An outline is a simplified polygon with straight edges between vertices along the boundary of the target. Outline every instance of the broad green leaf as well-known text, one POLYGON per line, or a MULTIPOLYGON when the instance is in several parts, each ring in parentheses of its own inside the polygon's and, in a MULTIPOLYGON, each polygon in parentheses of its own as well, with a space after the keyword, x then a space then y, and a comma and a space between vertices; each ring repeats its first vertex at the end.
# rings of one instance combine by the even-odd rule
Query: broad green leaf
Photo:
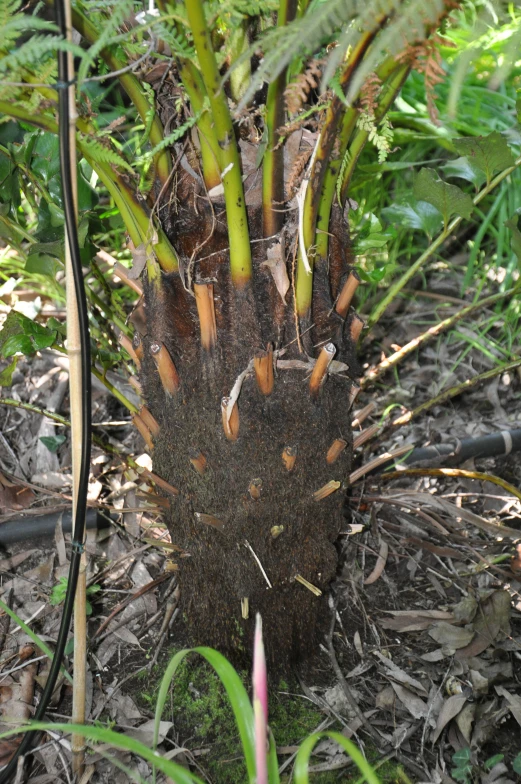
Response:
POLYGON ((36 352, 29 336, 22 333, 15 335, 11 335, 3 344, 2 349, 2 353, 5 358, 8 358, 19 352, 26 355, 30 355, 36 352))
POLYGON ((439 229, 440 225, 441 217, 439 210, 427 201, 419 200, 414 204, 397 204, 383 209, 382 214, 387 221, 398 227, 405 228, 419 229, 425 232, 430 239, 439 229))
POLYGON ((155 718, 154 748, 157 747, 160 723, 164 708, 176 670, 181 662, 189 653, 196 652, 203 656, 215 670, 222 682, 233 710, 240 737, 248 773, 249 784, 255 784, 256 780, 254 722, 252 704, 238 674, 224 656, 215 650, 207 647, 196 647, 198 648, 180 650, 170 661, 162 678, 156 703, 155 718))
POLYGON ((56 436, 43 436, 38 439, 47 447, 47 448, 52 454, 56 453, 61 445, 65 442, 66 438, 64 435, 58 435, 56 436))
POLYGON ((487 136, 467 137, 454 140, 454 145, 458 153, 468 158, 471 163, 485 173, 487 184, 489 184, 495 172, 500 171, 512 165, 515 160, 514 156, 507 143, 506 139, 497 131, 494 131, 487 136))
POLYGON ((433 169, 423 168, 417 178, 414 187, 414 197, 428 202, 437 208, 442 213, 445 229, 453 214, 469 219, 473 209, 472 198, 455 185, 448 184, 441 180, 433 169))
POLYGON ((513 771, 519 775, 521 775, 521 751, 514 759, 512 763, 512 765, 513 771))
POLYGON ((505 754, 500 753, 491 757, 484 762, 484 767, 487 771, 497 764, 503 761, 505 754))
POLYGON ((505 221, 505 225, 511 232, 511 246, 512 250, 516 256, 518 261, 519 268, 521 269, 521 232, 518 227, 518 216, 514 215, 511 219, 505 221))
POLYGON ((466 747, 455 752, 452 756, 452 761, 455 766, 459 766, 466 763, 470 761, 471 757, 471 752, 470 748, 466 747))
POLYGON ((49 255, 38 253, 31 253, 26 262, 25 269, 28 273, 44 275, 55 279, 57 272, 63 268, 63 266, 56 258, 49 255))
POLYGON ((450 161, 441 167, 447 178, 458 178, 466 180, 474 184, 477 191, 485 181, 486 177, 483 172, 466 157, 460 157, 450 161))
POLYGON ((516 118, 518 123, 521 124, 521 90, 518 89, 516 92, 516 118))
POLYGON ((37 137, 33 150, 33 155, 31 163, 31 169, 36 175, 41 176, 46 183, 59 173, 60 168, 59 149, 59 141, 56 135, 49 132, 41 132, 37 137))
POLYGON ((18 363, 19 357, 14 357, 12 362, 5 368, 0 372, 0 386, 8 387, 12 385, 12 377, 18 363))
POLYGON ((374 214, 370 213, 367 217, 364 218, 359 226, 358 226, 353 248, 355 255, 362 255, 373 249, 379 249, 385 247, 389 241, 393 238, 393 232, 384 233, 380 222, 374 214))
POLYGON ((62 209, 56 205, 51 202, 48 206, 50 214, 50 220, 51 226, 55 228, 64 225, 64 214, 62 209))

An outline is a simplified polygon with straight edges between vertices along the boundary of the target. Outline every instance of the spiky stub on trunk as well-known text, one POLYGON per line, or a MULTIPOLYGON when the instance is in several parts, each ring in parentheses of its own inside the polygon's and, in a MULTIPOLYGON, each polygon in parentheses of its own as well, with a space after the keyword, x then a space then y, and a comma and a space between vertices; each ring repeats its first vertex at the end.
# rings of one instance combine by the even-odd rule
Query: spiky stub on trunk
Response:
POLYGON ((288 223, 279 237, 262 239, 260 206, 250 194, 248 218, 252 241, 253 273, 251 283, 240 291, 232 285, 227 255, 228 236, 219 219, 220 203, 213 203, 215 214, 199 199, 198 215, 194 209, 194 183, 187 177, 178 184, 178 212, 172 216, 172 231, 185 262, 185 270, 144 284, 148 334, 142 337, 141 381, 147 405, 160 427, 153 449, 154 471, 180 490, 167 519, 173 543, 183 549, 178 566, 182 600, 193 643, 215 646, 235 661, 249 658, 256 612, 262 615, 270 666, 282 669, 312 650, 317 626, 328 617, 325 593, 336 571, 338 556, 335 544, 343 523, 343 483, 350 470, 352 455, 350 400, 358 371, 350 326, 352 315, 344 320, 333 305, 349 274, 347 234, 339 219, 328 270, 316 266, 313 306, 307 332, 298 336, 291 290, 282 297, 280 278, 291 278, 296 226, 288 223), (331 460, 331 447, 341 440, 343 446, 331 460))

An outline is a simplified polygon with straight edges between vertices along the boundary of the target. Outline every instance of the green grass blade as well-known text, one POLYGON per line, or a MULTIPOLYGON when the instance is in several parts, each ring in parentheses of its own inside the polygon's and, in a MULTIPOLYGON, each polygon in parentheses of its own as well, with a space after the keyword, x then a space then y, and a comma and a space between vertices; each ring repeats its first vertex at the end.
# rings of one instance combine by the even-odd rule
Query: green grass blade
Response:
POLYGON ((180 663, 189 653, 196 652, 203 656, 214 669, 222 682, 233 710, 243 749, 250 784, 255 784, 256 778, 254 724, 253 711, 250 700, 238 674, 226 658, 212 648, 204 647, 180 650, 170 661, 162 678, 156 704, 154 739, 153 743, 154 749, 157 745, 160 722, 172 680, 180 663))
MULTIPOLYGON (((24 621, 0 599, 0 609, 7 613, 11 619, 15 621, 21 628, 33 641, 38 648, 52 661, 54 657, 54 653, 24 621)), ((61 672, 70 683, 73 684, 73 679, 64 667, 62 667, 61 672)))
POLYGON ((270 729, 269 731, 269 739, 268 762, 268 776, 269 784, 280 784, 279 766, 276 749, 276 742, 270 729))
POLYGON ((32 722, 32 723, 6 731, 0 734, 0 739, 7 738, 23 732, 40 731, 53 731, 80 735, 89 740, 104 743, 121 750, 127 750, 152 764, 177 784, 203 784, 202 780, 178 764, 166 759, 139 741, 124 734, 105 728, 88 725, 79 725, 63 723, 56 724, 51 722, 32 722))
POLYGON ((357 766, 369 784, 381 784, 372 767, 367 761, 354 743, 339 733, 332 731, 324 731, 326 732, 315 733, 308 737, 302 744, 296 756, 294 770, 294 780, 295 784, 309 784, 309 775, 308 770, 310 757, 314 747, 321 738, 330 738, 336 741, 346 752, 357 766))

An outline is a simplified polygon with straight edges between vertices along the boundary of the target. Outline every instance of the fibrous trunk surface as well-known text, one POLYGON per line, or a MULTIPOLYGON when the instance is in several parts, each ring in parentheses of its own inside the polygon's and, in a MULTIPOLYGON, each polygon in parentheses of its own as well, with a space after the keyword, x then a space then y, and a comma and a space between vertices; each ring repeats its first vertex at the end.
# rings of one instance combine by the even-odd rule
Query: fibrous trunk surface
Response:
POLYGON ((318 623, 328 617, 326 591, 338 565, 336 541, 344 523, 342 488, 317 501, 313 495, 330 482, 344 482, 352 462, 350 402, 358 369, 350 336, 350 315, 345 321, 333 311, 334 300, 348 273, 348 237, 341 216, 336 215, 329 265, 315 270, 314 304, 307 327, 301 325, 298 337, 291 287, 283 299, 275 283, 273 258, 281 247, 279 262, 291 282, 297 226, 287 220, 280 236, 263 239, 258 191, 252 186, 247 197, 249 224, 254 262, 252 282, 240 291, 232 286, 228 261, 228 238, 222 202, 210 202, 197 182, 185 175, 177 183, 177 201, 165 224, 184 262, 180 273, 162 277, 160 286, 149 283, 144 287, 147 322, 141 380, 148 407, 161 426, 153 450, 154 471, 180 490, 171 501, 167 522, 174 544, 180 547, 179 574, 182 602, 193 643, 214 646, 237 662, 248 659, 256 612, 262 614, 267 652, 272 665, 283 669, 311 650, 318 623), (202 345, 199 314, 192 284, 207 283, 215 314, 216 340, 210 348, 202 345), (332 342, 336 356, 316 395, 310 392, 310 372, 324 344, 332 342), (165 391, 153 354, 159 344, 166 348, 181 382, 177 391, 165 391), (270 395, 260 389, 254 366, 254 358, 264 358, 263 370, 272 362, 273 382, 270 395), (241 390, 228 425, 223 426, 222 397, 230 397, 234 387, 241 390), (334 464, 325 459, 334 440, 346 442, 334 464), (318 590, 314 591, 301 582, 302 578, 318 590))

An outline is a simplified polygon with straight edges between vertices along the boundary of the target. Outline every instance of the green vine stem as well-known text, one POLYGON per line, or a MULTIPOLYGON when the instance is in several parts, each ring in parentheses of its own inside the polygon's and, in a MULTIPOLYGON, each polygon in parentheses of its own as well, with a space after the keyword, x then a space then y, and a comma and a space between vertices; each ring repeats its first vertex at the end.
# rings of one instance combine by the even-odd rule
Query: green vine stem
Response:
MULTIPOLYGON (((154 107, 151 107, 149 100, 138 79, 132 73, 128 72, 118 76, 120 84, 131 100, 144 123, 147 124, 150 111, 155 111, 154 107)), ((99 37, 99 33, 96 28, 78 8, 74 7, 72 11, 72 22, 75 29, 91 44, 95 43, 99 37)), ((163 186, 167 183, 172 169, 170 153, 167 149, 163 149, 154 155, 154 162, 156 173, 163 186)), ((155 112, 150 131, 150 140, 152 148, 164 140, 163 125, 155 112)), ((120 70, 127 64, 117 58, 108 47, 101 49, 100 55, 112 71, 120 70)))
POLYGON ((411 420, 431 409, 435 406, 443 404, 449 400, 473 388, 483 382, 515 369, 521 367, 521 359, 518 358, 510 362, 501 364, 472 378, 466 380, 462 383, 444 390, 435 397, 429 400, 392 421, 388 427, 392 429, 408 424, 411 420))
MULTIPOLYGON (((284 217, 281 210, 284 200, 284 150, 280 139, 276 133, 277 129, 283 126, 285 121, 284 100, 287 68, 278 77, 269 84, 266 102, 265 126, 267 135, 266 149, 263 158, 262 177, 263 230, 265 238, 277 234, 282 228, 284 217), (273 209, 274 205, 279 207, 279 211, 273 209)), ((294 19, 298 4, 296 0, 280 0, 277 21, 278 27, 282 27, 294 19)))
POLYGON ((127 408, 130 413, 137 414, 139 410, 120 390, 107 379, 105 375, 94 366, 92 366, 91 371, 94 376, 99 380, 114 397, 120 401, 125 408, 127 408))
POLYGON ((446 318, 406 344, 366 373, 360 382, 361 390, 376 381, 390 369, 394 367, 412 352, 449 329, 462 320, 476 311, 490 306, 502 300, 507 299, 518 293, 521 288, 521 283, 505 291, 500 292, 463 308, 451 316, 446 318))
MULTIPOLYGON (((462 222, 462 217, 456 217, 449 224, 409 268, 403 274, 399 279, 392 284, 383 298, 375 308, 368 320, 368 328, 374 326, 379 320, 390 304, 408 282, 462 222)), ((513 165, 500 172, 497 176, 474 197, 473 202, 475 207, 498 185, 517 168, 521 165, 521 156, 516 159, 513 165)))
MULTIPOLYGON (((344 112, 344 104, 339 96, 335 96, 329 104, 323 126, 315 149, 309 178, 303 181, 304 193, 300 219, 303 228, 297 260, 295 291, 296 308, 299 316, 304 317, 309 313, 312 298, 314 250, 319 199, 327 169, 327 165, 333 150, 340 120, 344 112), (304 254, 308 256, 309 271, 305 262, 304 254)), ((343 70, 340 80, 340 88, 346 93, 353 76, 378 31, 376 30, 364 33, 354 48, 343 70)))
MULTIPOLYGON (((111 195, 121 213, 122 218, 133 242, 136 247, 149 241, 150 234, 154 231, 158 240, 152 246, 161 267, 166 272, 172 272, 178 270, 178 260, 176 252, 162 229, 158 226, 154 228, 150 223, 150 218, 148 210, 143 203, 139 201, 135 192, 127 180, 117 173, 110 165, 96 160, 78 138, 78 148, 83 156, 96 172, 111 195)), ((0 113, 12 117, 40 128, 48 132, 56 134, 58 127, 53 118, 42 115, 34 116, 20 107, 0 100, 0 113)))
POLYGON ((219 159, 226 206, 230 251, 230 264, 232 281, 236 288, 242 288, 249 282, 252 272, 252 265, 247 216, 238 147, 235 138, 233 125, 225 94, 221 88, 221 78, 207 25, 201 0, 191 0, 185 6, 204 82, 209 99, 215 128, 215 133, 220 150, 219 159))

